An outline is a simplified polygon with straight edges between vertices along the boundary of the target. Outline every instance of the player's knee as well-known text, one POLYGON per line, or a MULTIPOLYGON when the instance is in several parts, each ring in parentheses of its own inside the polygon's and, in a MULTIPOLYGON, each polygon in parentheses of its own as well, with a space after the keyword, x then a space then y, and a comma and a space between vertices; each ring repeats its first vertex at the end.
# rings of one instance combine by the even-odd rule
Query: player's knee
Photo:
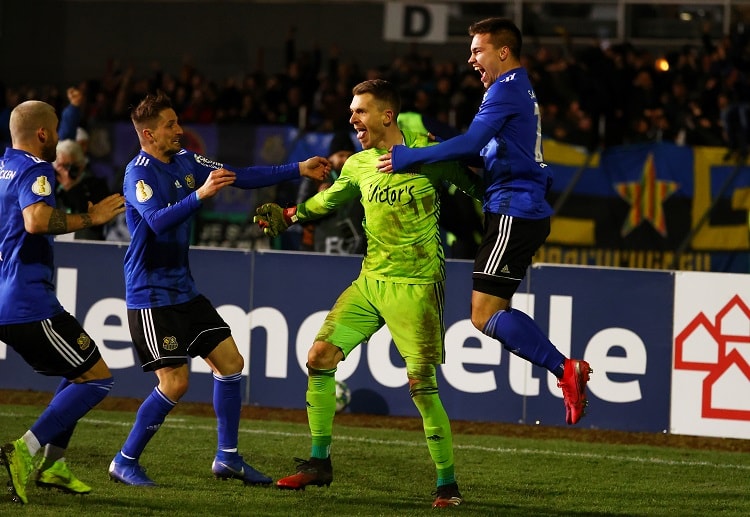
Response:
POLYGON ((243 371, 244 367, 244 359, 233 340, 229 339, 215 348, 205 359, 216 373, 223 376, 232 375, 243 371))
POLYGON ((229 356, 226 361, 224 367, 225 372, 219 372, 223 375, 231 375, 237 373, 242 372, 244 368, 244 359, 242 355, 238 352, 229 356))
POLYGON ((307 363, 309 367, 318 370, 328 370, 336 367, 337 363, 343 358, 343 354, 339 348, 329 343, 318 341, 313 344, 313 345, 308 352, 308 359, 307 363))
POLYGON ((165 393, 171 400, 175 401, 179 400, 188 392, 189 383, 186 379, 185 381, 174 383, 170 385, 170 389, 165 393))
POLYGON ((188 376, 176 375, 160 378, 159 389, 160 391, 171 400, 176 402, 184 396, 189 387, 189 380, 188 376))
POLYGON ((482 331, 486 325, 487 320, 478 316, 480 315, 475 315, 473 312, 471 316, 471 321, 473 325, 477 330, 482 331))
POLYGON ((437 383, 436 370, 435 365, 429 364, 411 364, 407 363, 407 373, 409 384, 410 395, 414 397, 420 394, 429 393, 436 393, 438 388, 437 383))
POLYGON ((73 383, 78 383, 103 380, 112 378, 112 374, 104 360, 101 357, 91 368, 78 377, 72 380, 73 383))

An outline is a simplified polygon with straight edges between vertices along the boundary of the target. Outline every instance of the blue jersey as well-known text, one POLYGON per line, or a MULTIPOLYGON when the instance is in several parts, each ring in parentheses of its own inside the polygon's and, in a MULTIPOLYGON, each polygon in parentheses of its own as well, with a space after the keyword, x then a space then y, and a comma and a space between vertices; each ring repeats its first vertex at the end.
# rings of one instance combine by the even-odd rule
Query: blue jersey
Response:
POLYGON ((394 146, 392 153, 392 162, 394 171, 407 171, 410 166, 420 163, 433 163, 446 160, 471 159, 481 155, 483 160, 485 189, 482 209, 487 212, 531 219, 541 219, 552 215, 552 209, 545 198, 552 181, 552 171, 543 161, 540 113, 535 94, 524 68, 516 68, 502 75, 487 89, 479 109, 466 133, 451 138, 434 146, 422 148, 408 148, 404 146, 394 146))
POLYGON ((162 307, 186 302, 199 295, 190 271, 188 257, 193 217, 202 205, 195 192, 205 181, 211 171, 223 167, 238 174, 234 186, 247 189, 271 185, 282 181, 299 177, 299 165, 295 163, 279 166, 238 168, 220 164, 183 148, 169 163, 162 162, 142 150, 126 167, 124 179, 124 190, 127 223, 131 239, 125 258, 126 305, 130 309, 162 307))
POLYGON ((524 68, 518 68, 501 75, 487 90, 474 121, 492 128, 494 135, 481 151, 485 170, 485 182, 484 211, 532 219, 538 219, 551 216, 552 209, 545 198, 552 181, 551 170, 543 161, 540 112, 534 91, 524 68))
POLYGON ((54 207, 55 173, 51 164, 24 151, 8 148, 0 162, 0 325, 41 321, 62 313, 63 309, 56 297, 54 284, 53 241, 52 235, 31 234, 26 232, 22 213, 24 208, 40 201, 54 207))

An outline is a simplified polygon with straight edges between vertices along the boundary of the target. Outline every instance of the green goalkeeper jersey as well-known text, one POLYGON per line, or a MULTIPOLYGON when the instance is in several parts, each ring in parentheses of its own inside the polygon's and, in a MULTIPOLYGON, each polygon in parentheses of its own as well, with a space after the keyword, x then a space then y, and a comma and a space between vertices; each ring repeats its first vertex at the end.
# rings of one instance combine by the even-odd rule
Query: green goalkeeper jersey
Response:
MULTIPOLYGON (((481 178, 456 162, 443 162, 419 166, 405 173, 385 174, 377 170, 378 159, 386 150, 373 148, 358 152, 347 159, 340 176, 330 187, 297 206, 297 215, 300 222, 324 216, 346 202, 359 197, 364 209, 363 226, 367 241, 367 250, 363 261, 362 274, 375 279, 399 283, 423 284, 445 280, 445 259, 439 229, 440 192, 444 182, 450 182, 472 197, 481 199, 484 186, 481 178)), ((408 147, 423 147, 431 145, 426 135, 403 131, 404 141, 408 147)))

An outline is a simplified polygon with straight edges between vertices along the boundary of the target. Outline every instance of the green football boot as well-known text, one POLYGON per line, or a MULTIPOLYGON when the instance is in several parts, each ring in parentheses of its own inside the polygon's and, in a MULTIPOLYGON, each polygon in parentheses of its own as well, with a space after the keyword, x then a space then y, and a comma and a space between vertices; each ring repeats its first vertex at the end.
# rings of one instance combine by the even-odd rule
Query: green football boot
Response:
POLYGON ((55 489, 72 494, 86 494, 92 491, 91 487, 79 480, 70 470, 65 461, 58 460, 46 467, 41 467, 37 475, 36 482, 37 486, 47 489, 55 489))
POLYGON ((13 496, 13 500, 25 504, 29 503, 26 493, 26 488, 31 474, 34 469, 33 459, 29 452, 25 442, 21 438, 11 443, 5 444, 0 450, 0 459, 5 466, 11 479, 8 484, 9 490, 13 496))

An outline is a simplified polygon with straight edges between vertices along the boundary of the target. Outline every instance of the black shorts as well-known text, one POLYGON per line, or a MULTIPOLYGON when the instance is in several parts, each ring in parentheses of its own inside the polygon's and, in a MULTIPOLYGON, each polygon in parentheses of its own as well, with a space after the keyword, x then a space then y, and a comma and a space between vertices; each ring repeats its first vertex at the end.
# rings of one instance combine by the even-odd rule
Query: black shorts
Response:
POLYGON ((146 309, 128 309, 128 321, 132 340, 144 371, 152 371, 166 366, 186 364, 189 357, 206 357, 223 341, 232 335, 230 329, 207 298, 201 295, 188 302, 176 305, 146 309))
POLYGON ((523 279, 535 253, 544 242, 550 231, 550 217, 536 220, 520 218, 502 214, 484 213, 484 236, 474 262, 473 279, 473 290, 510 300, 523 279))
POLYGON ((38 373, 49 376, 61 376, 73 380, 89 370, 100 360, 101 356, 97 346, 75 318, 66 311, 49 319, 30 323, 0 325, 0 340, 12 348, 38 373))

